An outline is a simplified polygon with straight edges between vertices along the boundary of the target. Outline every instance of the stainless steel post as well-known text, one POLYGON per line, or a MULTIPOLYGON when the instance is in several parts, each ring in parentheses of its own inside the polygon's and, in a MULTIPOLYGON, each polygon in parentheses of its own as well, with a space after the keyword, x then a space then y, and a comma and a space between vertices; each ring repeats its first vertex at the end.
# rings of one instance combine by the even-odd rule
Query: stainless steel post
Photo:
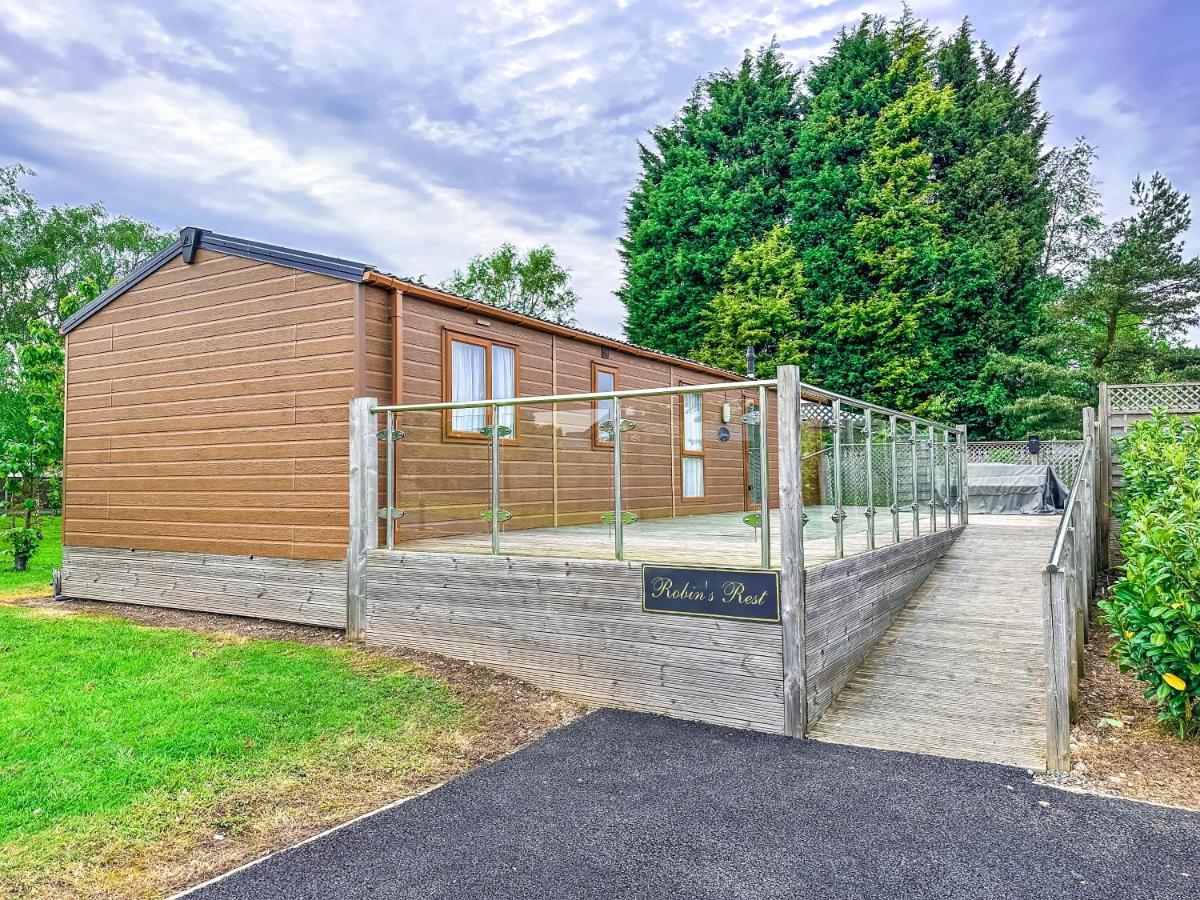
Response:
POLYGON ((951 476, 951 447, 949 434, 949 430, 943 430, 943 451, 945 471, 945 525, 947 529, 952 527, 951 490, 952 485, 951 476))
POLYGON ((843 521, 845 517, 842 507, 842 469, 841 464, 842 426, 841 399, 834 399, 832 403, 832 411, 834 431, 833 436, 833 463, 834 512, 832 518, 835 524, 835 558, 841 558, 844 554, 844 538, 843 521))
POLYGON ((623 519, 621 473, 621 405, 620 398, 613 398, 612 403, 613 431, 614 499, 614 553, 617 560, 623 560, 623 519))
POLYGON ((893 414, 889 416, 890 462, 890 482, 891 504, 890 508, 892 519, 893 543, 898 545, 900 538, 899 481, 897 448, 898 434, 898 423, 897 416, 893 414))
POLYGON ((500 447, 499 407, 492 409, 491 440, 491 550, 493 555, 499 555, 500 549, 500 461, 499 457, 500 447))
POLYGON ((918 445, 917 436, 917 425, 915 421, 910 421, 910 463, 912 496, 911 507, 913 522, 913 537, 920 536, 920 513, 918 495, 918 483, 917 460, 918 445))
POLYGON ((771 568, 771 554, 770 495, 767 414, 768 388, 764 385, 759 387, 759 450, 760 484, 761 546, 761 562, 763 568, 771 568))
POLYGON ((863 456, 866 472, 867 507, 866 511, 867 523, 867 546, 869 550, 875 548, 875 525, 873 456, 872 439, 873 441, 872 412, 869 408, 864 411, 864 452, 863 456))
POLYGON ((929 487, 930 491, 929 506, 931 531, 937 533, 936 493, 937 487, 936 456, 936 436, 933 426, 926 426, 929 451, 929 487))
POLYGON ((386 546, 388 550, 394 549, 394 524, 393 519, 395 503, 395 465, 394 446, 395 413, 390 411, 386 415, 386 507, 386 546))
POLYGON ((969 523, 969 496, 967 480, 967 445, 966 424, 959 424, 956 429, 957 463, 959 490, 959 525, 965 525, 969 523))

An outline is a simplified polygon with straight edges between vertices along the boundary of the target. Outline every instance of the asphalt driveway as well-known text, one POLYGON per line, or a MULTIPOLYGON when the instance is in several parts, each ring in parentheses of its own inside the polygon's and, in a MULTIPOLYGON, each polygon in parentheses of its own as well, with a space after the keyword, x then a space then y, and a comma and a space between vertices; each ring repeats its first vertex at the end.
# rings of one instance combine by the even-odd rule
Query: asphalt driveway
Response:
POLYGON ((554 733, 525 750, 430 793, 266 860, 188 894, 188 900, 265 900, 269 898, 497 898, 838 898, 963 898, 1119 898, 1129 900, 1200 898, 1200 815, 1124 801, 1073 794, 1035 785, 1024 771, 998 766, 800 741, 617 711, 600 711, 554 733))

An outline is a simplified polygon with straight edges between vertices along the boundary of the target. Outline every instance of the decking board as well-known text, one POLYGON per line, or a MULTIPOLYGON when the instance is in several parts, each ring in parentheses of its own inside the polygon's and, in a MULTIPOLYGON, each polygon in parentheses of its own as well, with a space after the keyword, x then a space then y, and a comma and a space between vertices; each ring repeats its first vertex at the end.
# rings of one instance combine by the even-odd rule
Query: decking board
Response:
POLYGON ((1042 575, 1054 537, 1058 517, 975 516, 810 733, 815 739, 876 748, 934 754, 1043 769, 1046 745, 1044 657, 1042 650, 1042 575))

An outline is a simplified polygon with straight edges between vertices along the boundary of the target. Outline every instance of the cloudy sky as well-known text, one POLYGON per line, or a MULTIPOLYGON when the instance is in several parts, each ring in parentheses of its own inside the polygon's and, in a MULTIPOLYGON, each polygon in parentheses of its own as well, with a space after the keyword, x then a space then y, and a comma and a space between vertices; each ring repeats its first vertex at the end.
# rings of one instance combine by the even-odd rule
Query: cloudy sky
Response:
MULTIPOLYGON (((20 161, 40 173, 30 187, 43 202, 94 202, 171 229, 192 225, 354 258, 397 273, 438 281, 473 255, 508 240, 525 247, 550 242, 574 274, 583 326, 619 335, 623 310, 612 294, 621 279, 616 249, 623 203, 637 172, 636 141, 652 126, 670 119, 702 73, 730 66, 773 35, 797 65, 823 54, 838 30, 866 12, 896 15, 900 3, 850 0, 683 2, 664 0, 390 3, 349 0, 208 0, 202 3, 111 0, 0 0, 0 164, 20 161)), ((1200 3, 1190 0, 970 0, 913 0, 914 10, 947 31, 968 14, 982 37, 998 49, 1020 44, 1022 64, 1043 77, 1042 101, 1053 117, 1051 140, 1058 144, 1083 134, 1101 147, 1099 174, 1109 215, 1122 214, 1133 174, 1159 169, 1194 196, 1200 195, 1200 3)), ((1200 249, 1200 229, 1193 228, 1191 246, 1200 249)))

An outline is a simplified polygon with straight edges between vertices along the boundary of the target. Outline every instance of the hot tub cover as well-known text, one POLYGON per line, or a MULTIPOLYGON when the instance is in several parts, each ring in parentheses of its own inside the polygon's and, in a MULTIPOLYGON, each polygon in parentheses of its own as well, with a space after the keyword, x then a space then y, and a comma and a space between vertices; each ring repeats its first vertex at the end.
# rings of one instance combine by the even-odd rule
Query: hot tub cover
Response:
POLYGON ((1064 509, 1069 490, 1048 465, 1031 465, 992 463, 968 464, 968 491, 970 512, 985 514, 1019 514, 1034 515, 1059 513, 1064 509))

